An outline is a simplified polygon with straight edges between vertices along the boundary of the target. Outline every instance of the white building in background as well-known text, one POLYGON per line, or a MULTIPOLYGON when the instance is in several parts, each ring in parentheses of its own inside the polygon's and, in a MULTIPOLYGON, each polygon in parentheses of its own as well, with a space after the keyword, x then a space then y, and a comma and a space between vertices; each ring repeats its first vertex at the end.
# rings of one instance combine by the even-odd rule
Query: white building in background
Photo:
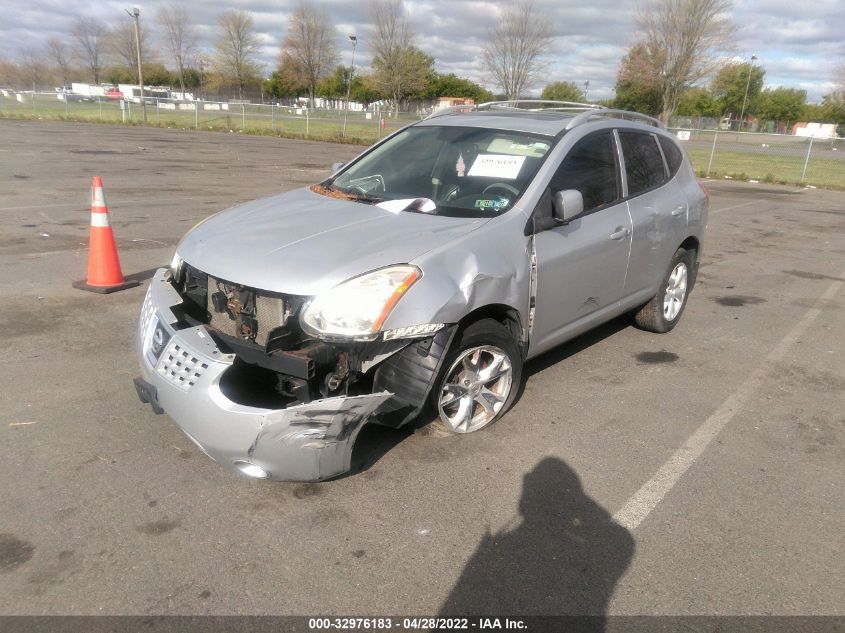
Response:
POLYGON ((804 137, 823 138, 827 139, 832 138, 836 138, 836 124, 831 123, 799 122, 794 125, 792 132, 794 136, 804 137))

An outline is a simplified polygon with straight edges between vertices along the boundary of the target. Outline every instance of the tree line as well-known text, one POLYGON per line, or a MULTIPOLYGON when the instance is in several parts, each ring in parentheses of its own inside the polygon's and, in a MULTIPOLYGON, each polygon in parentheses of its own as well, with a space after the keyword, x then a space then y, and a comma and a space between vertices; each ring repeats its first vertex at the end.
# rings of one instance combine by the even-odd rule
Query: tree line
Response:
MULTIPOLYGON (((368 26, 348 42, 336 29, 331 16, 316 0, 299 0, 289 17, 276 63, 268 79, 259 60, 261 43, 252 12, 232 8, 219 14, 212 41, 202 46, 190 11, 184 5, 164 5, 154 16, 143 16, 139 39, 146 83, 172 86, 218 96, 266 95, 275 99, 349 99, 366 104, 386 100, 396 112, 416 102, 428 102, 440 96, 473 98, 476 102, 527 97, 547 75, 555 38, 549 26, 554 21, 532 0, 519 0, 501 5, 478 53, 486 82, 495 87, 496 94, 467 78, 436 72, 434 57, 424 52, 403 0, 367 0, 368 26), (343 64, 358 43, 369 55, 369 68, 343 64)), ((736 60, 734 48, 736 28, 729 19, 734 0, 642 0, 636 19, 638 37, 621 61, 615 84, 616 96, 604 105, 652 114, 667 123, 672 115, 720 117, 744 114, 785 124, 799 120, 825 120, 845 123, 845 70, 839 79, 843 89, 825 96, 822 105, 806 104, 806 91, 790 88, 764 89, 765 67, 736 60)), ((91 17, 80 17, 66 37, 52 37, 43 48, 24 48, 15 60, 0 60, 0 83, 36 88, 79 79, 97 83, 134 83, 138 66, 132 19, 122 19, 110 25, 91 17)), ((572 81, 554 81, 541 90, 543 99, 583 102, 588 95, 572 81)))

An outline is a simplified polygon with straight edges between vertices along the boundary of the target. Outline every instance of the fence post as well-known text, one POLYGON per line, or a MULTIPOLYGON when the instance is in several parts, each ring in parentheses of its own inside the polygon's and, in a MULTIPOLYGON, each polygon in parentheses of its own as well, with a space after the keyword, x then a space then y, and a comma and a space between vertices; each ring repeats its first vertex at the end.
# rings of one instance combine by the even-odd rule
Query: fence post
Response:
POLYGON ((99 114, 99 119, 102 120, 102 102, 99 95, 97 95, 97 99, 99 114))
POLYGON ((810 157, 814 139, 814 135, 811 135, 807 153, 804 164, 800 183, 803 183, 805 180, 806 173, 810 157))
POLYGON ((714 138, 709 159, 707 168, 706 177, 709 177, 710 175, 714 154, 718 136, 718 127, 714 132, 714 138))
POLYGON ((310 125, 309 108, 305 107, 306 123, 306 136, 307 138, 310 134, 310 125))
POLYGON ((275 134, 276 131, 275 116, 275 104, 271 104, 271 126, 272 130, 275 134))
POLYGON ((37 111, 36 104, 36 94, 34 90, 33 89, 32 96, 33 112, 33 116, 35 116, 37 111))
POLYGON ((194 100, 195 114, 195 129, 198 129, 198 122, 199 102, 196 100, 194 100))
POLYGON ((245 129, 245 106, 244 104, 240 104, 242 105, 242 131, 246 130, 245 129))
POLYGON ((161 125, 160 124, 160 102, 158 98, 156 98, 156 106, 157 124, 161 125))
POLYGON ((69 117, 68 108, 68 96, 66 92, 64 95, 65 114, 67 119, 69 117))

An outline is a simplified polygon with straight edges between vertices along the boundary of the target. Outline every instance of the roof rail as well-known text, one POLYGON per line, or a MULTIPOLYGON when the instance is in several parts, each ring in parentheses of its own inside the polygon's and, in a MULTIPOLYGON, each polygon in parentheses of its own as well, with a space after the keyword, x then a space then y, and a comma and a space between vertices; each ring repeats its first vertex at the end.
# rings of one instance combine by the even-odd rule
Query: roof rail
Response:
POLYGON ((595 111, 585 111, 575 116, 567 125, 565 129, 569 130, 577 126, 587 122, 594 116, 606 116, 643 122, 661 129, 665 129, 664 124, 656 118, 636 112, 614 109, 605 109, 595 111))
POLYGON ((481 111, 494 111, 551 112, 569 113, 574 115, 564 129, 569 130, 588 121, 597 116, 610 117, 642 122, 664 130, 664 124, 654 117, 631 111, 616 109, 610 109, 600 105, 575 102, 547 100, 522 99, 518 100, 496 101, 477 104, 452 106, 438 110, 427 116, 426 120, 452 114, 481 111), (533 107, 520 107, 521 103, 533 107))
POLYGON ((574 112, 605 110, 604 106, 576 102, 549 100, 520 99, 522 100, 511 100, 487 102, 479 104, 458 105, 440 109, 427 116, 426 119, 430 119, 453 114, 480 111, 500 110, 534 112, 543 111, 574 112), (521 107, 521 103, 532 107, 521 107))

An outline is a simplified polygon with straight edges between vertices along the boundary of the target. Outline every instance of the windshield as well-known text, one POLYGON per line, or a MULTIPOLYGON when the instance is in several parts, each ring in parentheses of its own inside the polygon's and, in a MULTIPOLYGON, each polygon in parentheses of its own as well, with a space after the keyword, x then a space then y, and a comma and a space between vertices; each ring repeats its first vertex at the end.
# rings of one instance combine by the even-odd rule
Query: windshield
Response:
POLYGON ((323 193, 345 196, 358 201, 378 204, 394 212, 409 211, 461 217, 492 217, 508 211, 531 181, 554 143, 554 138, 509 131, 461 127, 414 126, 402 131, 322 185, 323 193))

